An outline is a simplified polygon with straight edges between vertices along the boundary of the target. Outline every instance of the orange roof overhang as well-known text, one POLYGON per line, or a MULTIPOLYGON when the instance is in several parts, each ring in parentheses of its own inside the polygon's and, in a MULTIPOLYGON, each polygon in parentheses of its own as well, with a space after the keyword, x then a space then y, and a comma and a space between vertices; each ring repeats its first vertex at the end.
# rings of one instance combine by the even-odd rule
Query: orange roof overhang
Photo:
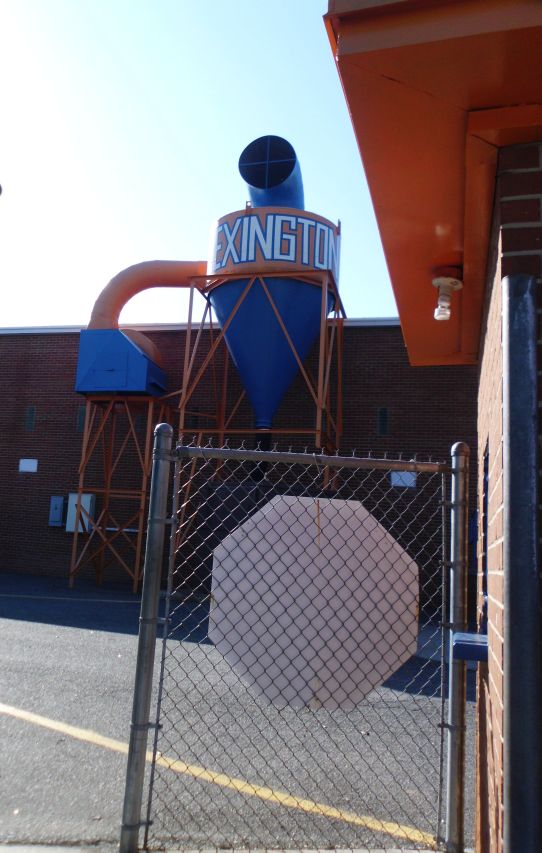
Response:
POLYGON ((329 11, 325 19, 367 177, 411 364, 469 364, 477 362, 491 227, 497 154, 499 146, 542 140, 542 3, 538 0, 329 0, 329 11), (437 293, 431 282, 436 270, 445 267, 461 267, 464 287, 453 295, 451 319, 445 323, 433 320, 437 293))

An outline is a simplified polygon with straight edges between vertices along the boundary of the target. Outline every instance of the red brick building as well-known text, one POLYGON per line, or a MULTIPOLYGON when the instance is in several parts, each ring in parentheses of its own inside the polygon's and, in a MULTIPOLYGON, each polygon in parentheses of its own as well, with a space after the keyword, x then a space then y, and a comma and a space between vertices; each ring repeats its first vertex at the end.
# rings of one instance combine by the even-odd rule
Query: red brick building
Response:
POLYGON ((535 0, 434 0, 330 0, 326 24, 363 160, 395 293, 411 364, 477 364, 479 619, 484 620, 483 595, 487 596, 489 661, 478 669, 478 790, 477 851, 534 853, 540 849, 542 803, 540 729, 541 709, 539 495, 539 291, 542 274, 542 5, 535 0), (432 318, 439 297, 449 321, 440 324, 432 318), (447 279, 448 294, 434 288, 447 279))
MULTIPOLYGON (((73 537, 62 526, 49 525, 51 496, 65 497, 77 491, 86 398, 74 391, 79 339, 79 328, 33 328, 29 329, 5 329, 0 332, 0 347, 6 401, 0 410, 0 426, 3 450, 0 456, 0 549, 3 570, 68 577, 73 537), (21 460, 30 460, 36 471, 19 471, 21 460)), ((476 368, 456 367, 410 367, 398 320, 346 320, 345 324, 343 382, 344 404, 344 429, 341 450, 347 453, 399 456, 448 460, 451 444, 459 438, 474 445, 476 368)), ((172 390, 180 387, 185 327, 141 327, 160 350, 172 390)), ((299 376, 286 394, 275 419, 278 427, 296 428, 312 418, 311 403, 299 376)), ((311 439, 284 435, 280 446, 302 449, 311 439)), ((239 410, 239 424, 250 425, 252 416, 248 406, 239 410)), ((118 567, 109 572, 108 579, 129 581, 118 567)), ((203 412, 206 408, 206 387, 202 385, 199 404, 203 412)), ((127 461, 126 480, 134 476, 133 461, 127 461)), ((234 379, 231 385, 232 395, 239 391, 234 379)), ((317 347, 308 360, 317 359, 317 347)))

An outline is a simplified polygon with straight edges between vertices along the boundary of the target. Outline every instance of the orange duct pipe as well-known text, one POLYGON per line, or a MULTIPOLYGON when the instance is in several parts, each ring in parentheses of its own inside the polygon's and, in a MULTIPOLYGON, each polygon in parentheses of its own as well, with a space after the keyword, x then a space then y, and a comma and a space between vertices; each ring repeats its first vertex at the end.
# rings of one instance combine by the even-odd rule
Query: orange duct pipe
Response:
MULTIPOLYGON (((205 261, 156 261, 143 262, 126 268, 113 277, 100 294, 94 305, 88 329, 117 329, 120 314, 124 306, 133 296, 142 291, 154 287, 189 287, 195 277, 206 275, 207 265, 205 261)), ((144 333, 131 329, 124 329, 123 333, 139 347, 157 366, 163 366, 162 358, 155 344, 144 333)), ((196 287, 200 287, 196 281, 196 287)))
POLYGON ((154 287, 188 287, 192 284, 195 277, 207 275, 207 261, 147 261, 126 268, 113 277, 101 293, 95 303, 89 324, 87 329, 117 329, 120 313, 127 301, 141 291, 154 287))

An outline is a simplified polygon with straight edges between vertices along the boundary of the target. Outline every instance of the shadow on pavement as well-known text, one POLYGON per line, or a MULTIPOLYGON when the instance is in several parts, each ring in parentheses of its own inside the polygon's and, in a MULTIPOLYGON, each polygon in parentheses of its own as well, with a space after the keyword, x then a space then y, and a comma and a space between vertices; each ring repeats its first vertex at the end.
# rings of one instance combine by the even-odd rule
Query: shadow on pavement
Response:
MULTIPOLYGON (((417 656, 413 656, 385 682, 383 686, 398 692, 437 698, 441 698, 441 669, 439 661, 425 660, 417 656)), ((476 670, 467 669, 467 701, 474 702, 476 698, 476 670)), ((444 666, 444 690, 447 691, 447 666, 444 666)))
MULTIPOLYGON (((75 628, 137 635, 139 626, 140 596, 130 592, 125 585, 111 583, 98 587, 92 581, 78 580, 75 588, 69 589, 66 578, 48 578, 3 572, 0 576, 0 618, 42 623, 75 628)), ((388 679, 383 686, 398 692, 437 698, 441 695, 441 670, 438 662, 413 656, 388 679)), ((173 602, 170 640, 203 644, 208 642, 208 605, 197 603, 185 605, 173 602)), ((467 701, 476 701, 476 670, 467 670, 467 701)), ((163 615, 164 601, 162 596, 160 603, 160 615, 163 615)))
MULTIPOLYGON (((90 581, 78 580, 74 588, 70 589, 66 578, 49 578, 11 573, 1 573, 0 578, 0 618, 42 623, 75 628, 137 635, 139 626, 140 596, 132 593, 125 584, 104 583, 100 588, 90 581)), ((200 604, 183 607, 182 630, 176 630, 174 639, 194 642, 203 642, 207 632, 207 609, 200 604)), ((163 615, 164 601, 161 597, 159 615, 163 615)))

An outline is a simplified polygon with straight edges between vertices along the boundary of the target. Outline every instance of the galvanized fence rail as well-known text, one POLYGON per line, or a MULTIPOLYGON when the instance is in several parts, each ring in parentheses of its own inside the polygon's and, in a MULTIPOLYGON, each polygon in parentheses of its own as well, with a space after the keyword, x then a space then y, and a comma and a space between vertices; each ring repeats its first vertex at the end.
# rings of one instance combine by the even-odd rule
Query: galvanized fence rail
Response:
MULTIPOLYGON (((447 810, 455 815, 450 830, 443 818, 444 732, 448 732, 448 755, 460 775, 462 763, 461 697, 446 718, 442 633, 453 625, 447 615, 448 519, 452 466, 439 463, 178 446, 169 457, 174 463, 174 481, 165 607, 156 714, 145 720, 134 710, 128 774, 143 771, 136 756, 138 732, 155 729, 146 821, 133 805, 134 781, 127 783, 121 853, 136 851, 140 822, 145 828, 145 846, 152 848, 384 848, 430 849, 445 839, 450 850, 461 849, 460 788, 448 785, 447 810)), ((459 695, 464 670, 455 672, 459 695)))

